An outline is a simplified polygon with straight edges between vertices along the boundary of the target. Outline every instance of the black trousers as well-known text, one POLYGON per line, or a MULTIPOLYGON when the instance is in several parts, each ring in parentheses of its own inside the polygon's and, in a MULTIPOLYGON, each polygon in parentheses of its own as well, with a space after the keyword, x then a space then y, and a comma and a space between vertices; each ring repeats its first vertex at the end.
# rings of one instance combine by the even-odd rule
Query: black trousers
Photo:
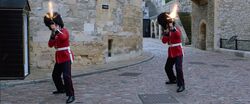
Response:
POLYGON ((69 96, 74 96, 74 90, 71 77, 71 61, 66 61, 68 62, 60 63, 61 64, 56 63, 54 67, 53 74, 52 72, 52 77, 57 90, 60 91, 64 91, 64 90, 66 91, 66 95, 69 96), (64 84, 62 81, 61 75, 63 74, 63 78, 64 84))
POLYGON ((177 81, 177 86, 185 86, 183 72, 182 68, 183 56, 178 56, 174 58, 172 58, 168 57, 167 60, 166 64, 165 65, 165 71, 168 77, 169 81, 177 81), (176 77, 173 71, 173 65, 175 65, 176 71, 176 77))

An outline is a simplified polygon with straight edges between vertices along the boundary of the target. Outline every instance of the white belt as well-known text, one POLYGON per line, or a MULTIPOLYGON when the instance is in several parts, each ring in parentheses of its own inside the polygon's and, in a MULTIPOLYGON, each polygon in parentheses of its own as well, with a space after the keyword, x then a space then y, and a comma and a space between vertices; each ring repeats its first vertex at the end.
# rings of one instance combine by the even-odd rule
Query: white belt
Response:
MULTIPOLYGON (((182 43, 175 43, 177 44, 172 44, 168 46, 170 47, 181 46, 181 48, 183 48, 182 45, 182 43)), ((184 53, 182 49, 182 53, 184 57, 184 53)))
POLYGON ((56 48, 57 51, 68 50, 70 50, 70 47, 64 47, 60 48, 56 48))
POLYGON ((70 50, 70 47, 64 47, 60 48, 57 48, 56 51, 59 51, 68 50, 68 51, 70 55, 70 59, 72 64, 73 62, 73 58, 72 54, 70 50))
POLYGON ((170 44, 169 47, 182 46, 182 43, 177 43, 175 44, 170 44))

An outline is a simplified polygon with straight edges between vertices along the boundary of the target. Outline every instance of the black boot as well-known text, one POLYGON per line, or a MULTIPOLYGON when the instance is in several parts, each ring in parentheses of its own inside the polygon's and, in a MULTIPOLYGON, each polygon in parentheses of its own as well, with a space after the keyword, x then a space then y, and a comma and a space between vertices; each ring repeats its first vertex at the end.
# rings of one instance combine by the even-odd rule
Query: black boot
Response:
POLYGON ((177 92, 181 92, 185 90, 185 87, 183 86, 179 86, 179 89, 178 87, 177 92))
POLYGON ((165 84, 176 84, 178 82, 174 81, 167 81, 169 82, 165 82, 165 84))
POLYGON ((53 94, 62 94, 66 92, 63 90, 61 91, 54 91, 53 94))
POLYGON ((75 99, 75 97, 73 96, 69 96, 66 102, 67 103, 72 103, 75 99))

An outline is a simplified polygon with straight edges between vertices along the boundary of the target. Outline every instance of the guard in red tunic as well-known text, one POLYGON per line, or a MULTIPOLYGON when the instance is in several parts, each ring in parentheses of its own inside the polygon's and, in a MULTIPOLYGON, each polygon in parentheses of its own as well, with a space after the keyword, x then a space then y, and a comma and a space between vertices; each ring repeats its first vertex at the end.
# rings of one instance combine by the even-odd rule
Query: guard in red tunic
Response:
POLYGON ((75 99, 74 94, 74 90, 71 77, 71 65, 73 61, 73 54, 69 46, 70 45, 69 40, 69 33, 67 29, 65 28, 62 20, 60 14, 56 13, 53 13, 53 18, 48 12, 44 18, 44 22, 47 27, 52 31, 48 44, 49 47, 54 47, 56 51, 55 55, 55 59, 56 61, 52 75, 53 80, 56 87, 57 91, 54 91, 53 94, 57 94, 64 93, 66 92, 66 96, 68 96, 66 103, 70 103, 74 101, 75 99), (61 75, 63 74, 63 78, 64 84, 62 81, 61 75))
POLYGON ((169 81, 166 82, 166 84, 177 84, 178 87, 177 92, 181 92, 185 90, 184 78, 183 73, 182 67, 183 59, 183 54, 181 37, 181 33, 180 29, 176 26, 175 27, 175 22, 169 17, 167 13, 164 12, 159 15, 157 19, 158 19, 158 23, 162 26, 164 30, 163 33, 162 41, 165 45, 167 43, 169 48, 168 49, 168 56, 167 61, 165 65, 165 71, 168 77, 169 81), (176 77, 173 71, 173 65, 175 65, 176 71, 176 77))

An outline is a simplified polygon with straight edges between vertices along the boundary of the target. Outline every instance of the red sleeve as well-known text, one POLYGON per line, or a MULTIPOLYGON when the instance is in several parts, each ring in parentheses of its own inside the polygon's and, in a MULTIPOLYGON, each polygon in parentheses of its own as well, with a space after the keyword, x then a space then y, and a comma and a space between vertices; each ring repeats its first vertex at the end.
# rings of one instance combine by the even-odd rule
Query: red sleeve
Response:
POLYGON ((54 46, 55 42, 55 40, 51 40, 51 38, 48 43, 48 45, 50 48, 54 46))
POLYGON ((58 36, 57 39, 61 40, 65 40, 69 38, 69 34, 67 30, 67 29, 64 28, 64 30, 63 28, 61 32, 63 33, 58 33, 60 34, 56 36, 58 36))
POLYGON ((168 42, 169 42, 169 37, 167 36, 163 36, 162 39, 162 43, 164 43, 164 44, 168 42))

